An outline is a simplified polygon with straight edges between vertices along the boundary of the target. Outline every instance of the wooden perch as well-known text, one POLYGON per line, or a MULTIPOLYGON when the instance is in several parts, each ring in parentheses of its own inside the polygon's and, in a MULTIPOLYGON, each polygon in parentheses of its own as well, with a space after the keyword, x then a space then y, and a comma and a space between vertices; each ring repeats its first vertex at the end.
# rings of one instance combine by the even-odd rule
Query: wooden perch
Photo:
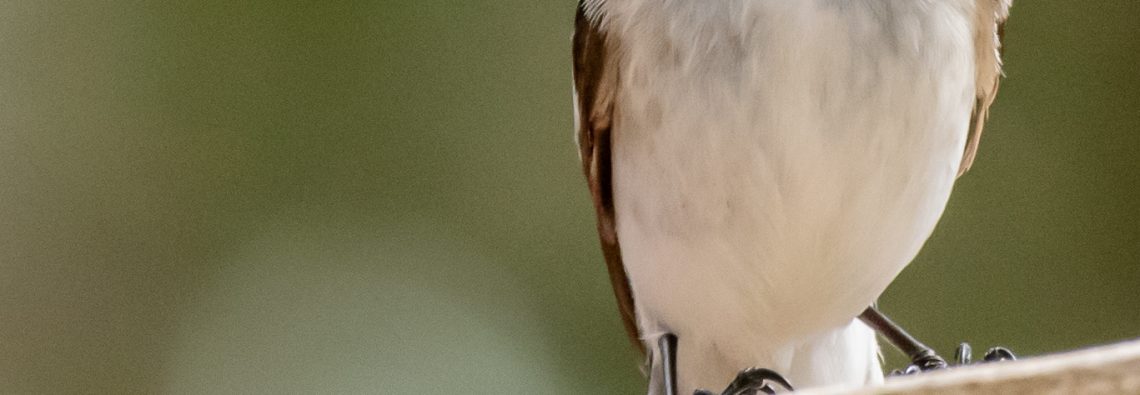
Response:
POLYGON ((1140 339, 1121 343, 1014 361, 973 365, 917 375, 891 378, 882 386, 859 388, 827 388, 797 392, 799 394, 841 394, 850 395, 875 394, 1140 394, 1140 339))

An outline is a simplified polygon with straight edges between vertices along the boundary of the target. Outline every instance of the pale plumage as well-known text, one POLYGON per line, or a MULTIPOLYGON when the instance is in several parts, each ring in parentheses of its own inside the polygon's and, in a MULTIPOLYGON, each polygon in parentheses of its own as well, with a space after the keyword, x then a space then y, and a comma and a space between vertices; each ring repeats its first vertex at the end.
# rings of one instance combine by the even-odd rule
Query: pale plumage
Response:
POLYGON ((584 1, 574 47, 580 147, 599 216, 599 229, 623 313, 636 320, 636 333, 650 346, 662 332, 679 335, 679 372, 682 394, 699 387, 720 389, 742 368, 760 366, 778 370, 798 386, 875 383, 882 379, 874 333, 854 319, 916 254, 941 215, 957 173, 970 163, 986 108, 991 103, 1000 69, 996 51, 996 24, 1004 18, 1009 2, 964 0, 611 0, 584 1), (974 111, 981 115, 972 139, 969 132, 974 111))

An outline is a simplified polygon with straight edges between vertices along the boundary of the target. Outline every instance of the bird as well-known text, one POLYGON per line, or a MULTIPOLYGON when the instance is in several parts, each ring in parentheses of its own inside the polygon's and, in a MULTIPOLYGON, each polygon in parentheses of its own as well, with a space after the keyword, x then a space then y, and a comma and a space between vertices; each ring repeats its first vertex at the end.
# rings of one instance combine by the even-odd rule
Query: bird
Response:
POLYGON ((576 143, 597 218, 597 232, 622 321, 633 343, 646 356, 649 395, 722 387, 749 366, 770 369, 800 388, 833 385, 871 385, 884 381, 875 330, 858 318, 918 253, 942 215, 956 180, 971 167, 1002 74, 1001 39, 1011 0, 579 0, 572 43, 576 143))

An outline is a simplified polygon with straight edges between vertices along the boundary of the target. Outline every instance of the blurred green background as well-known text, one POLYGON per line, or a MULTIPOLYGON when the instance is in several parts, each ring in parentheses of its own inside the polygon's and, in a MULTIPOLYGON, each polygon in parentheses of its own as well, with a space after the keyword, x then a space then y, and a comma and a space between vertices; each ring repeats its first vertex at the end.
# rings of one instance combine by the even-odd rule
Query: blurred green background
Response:
MULTIPOLYGON (((459 388, 468 393, 639 393, 643 387, 637 357, 624 338, 594 233, 593 214, 572 141, 569 44, 575 1, 182 1, 3 1, 0 9, 0 393, 438 393, 459 388)), ((922 254, 882 298, 882 307, 938 348, 948 351, 962 339, 979 349, 1000 343, 1028 356, 1140 336, 1140 27, 1140 1, 1019 1, 1007 30, 1007 73, 974 170, 960 182, 942 222, 922 254)))

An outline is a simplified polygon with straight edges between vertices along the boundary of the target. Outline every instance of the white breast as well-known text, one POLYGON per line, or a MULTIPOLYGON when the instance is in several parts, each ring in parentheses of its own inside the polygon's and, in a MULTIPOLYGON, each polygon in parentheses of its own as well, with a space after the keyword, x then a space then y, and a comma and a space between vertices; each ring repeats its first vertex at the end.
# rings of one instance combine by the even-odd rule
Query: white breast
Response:
POLYGON ((738 369, 756 365, 774 367, 801 385, 872 380, 867 361, 847 372, 816 373, 811 365, 866 359, 874 336, 864 328, 848 327, 854 317, 874 300, 917 253, 944 209, 961 158, 975 91, 970 1, 952 0, 768 0, 610 0, 600 4, 606 30, 622 44, 621 87, 615 110, 614 177, 617 228, 643 331, 649 338, 663 331, 676 332, 681 340, 681 384, 721 389, 738 369))

